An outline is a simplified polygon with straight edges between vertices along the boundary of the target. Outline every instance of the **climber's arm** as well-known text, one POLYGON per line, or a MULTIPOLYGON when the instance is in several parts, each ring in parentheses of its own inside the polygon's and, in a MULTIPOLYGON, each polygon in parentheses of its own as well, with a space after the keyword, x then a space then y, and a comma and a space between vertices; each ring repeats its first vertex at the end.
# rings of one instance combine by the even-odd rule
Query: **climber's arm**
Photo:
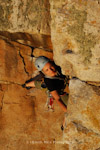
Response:
POLYGON ((55 90, 49 93, 51 93, 51 94, 57 102, 63 111, 66 112, 67 111, 67 107, 66 106, 61 99, 61 98, 57 91, 55 90))
POLYGON ((35 82, 33 81, 29 81, 31 82, 25 83, 26 87, 35 87, 35 82))
POLYGON ((37 75, 33 78, 31 79, 33 80, 28 80, 25 82, 26 83, 21 86, 25 87, 31 87, 35 88, 33 87, 40 88, 41 88, 41 81, 43 77, 43 75, 41 73, 37 75))

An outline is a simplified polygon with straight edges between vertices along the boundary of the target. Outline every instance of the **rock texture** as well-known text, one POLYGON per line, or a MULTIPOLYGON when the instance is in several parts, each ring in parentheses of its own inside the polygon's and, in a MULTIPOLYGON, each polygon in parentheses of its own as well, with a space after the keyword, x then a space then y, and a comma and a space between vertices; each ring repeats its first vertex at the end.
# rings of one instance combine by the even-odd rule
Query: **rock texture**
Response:
POLYGON ((0 28, 1 31, 17 32, 21 32, 34 33, 38 33, 40 32, 42 34, 50 34, 50 19, 49 6, 50 8, 49 1, 47 0, 34 0, 26 0, 18 1, 14 0, 8 1, 10 0, 4 1, 6 0, 1 0, 0 9, 0 28))
POLYGON ((50 149, 57 150, 58 148, 58 144, 64 150, 69 147, 68 146, 67 144, 63 144, 62 136, 62 132, 60 128, 62 124, 64 116, 64 115, 55 101, 54 104, 55 112, 49 112, 47 111, 47 107, 45 107, 47 99, 47 94, 46 96, 45 90, 35 89, 25 90, 21 85, 27 80, 34 76, 36 72, 35 73, 36 67, 35 69, 33 61, 34 63, 35 58, 41 55, 44 55, 50 57, 48 58, 52 58, 53 56, 52 52, 49 52, 43 49, 34 49, 30 47, 11 41, 10 40, 1 38, 0 41, 0 149, 5 150, 31 150, 34 148, 35 150, 40 149, 44 149, 52 150, 50 149))
MULTIPOLYGON (((49 150, 53 149, 56 150, 56 141, 61 141, 63 142, 61 138, 62 136, 62 132, 60 129, 61 124, 63 120, 63 114, 55 102, 55 112, 47 112, 45 107, 46 99, 47 98, 45 92, 38 89, 33 89, 29 90, 23 89, 20 85, 14 84, 4 85, 6 84, 0 84, 0 98, 1 102, 0 106, 2 106, 0 112, 0 149, 5 150, 31 150, 34 148, 35 150, 40 149, 49 150)), ((64 144, 60 144, 60 146, 62 145, 64 144)))
POLYGON ((0 35, 4 36, 5 37, 14 41, 17 41, 23 44, 28 45, 34 47, 44 47, 48 49, 52 49, 52 47, 50 35, 50 24, 51 20, 50 11, 50 7, 49 0, 27 0, 21 0, 23 1, 17 0, 18 1, 14 0, 1 0, 0 7, 0 35))
POLYGON ((45 49, 35 48, 33 52, 33 56, 37 57, 41 56, 45 56, 51 59, 52 61, 53 59, 53 53, 49 51, 43 50, 45 49))
POLYGON ((3 150, 51 150, 51 149, 56 150, 98 150, 100 149, 100 111, 99 107, 100 103, 100 34, 100 0, 58 0, 10 0, 1 0, 0 3, 0 149, 3 150), (37 72, 34 64, 35 58, 41 55, 43 55, 55 60, 55 63, 61 66, 63 74, 78 78, 71 79, 69 86, 69 90, 70 94, 69 98, 68 109, 66 116, 66 127, 63 133, 60 129, 61 124, 62 125, 64 114, 54 100, 54 104, 55 112, 48 112, 45 106, 47 96, 44 90, 36 89, 25 90, 21 85, 27 80, 35 76, 37 72))
POLYGON ((0 33, 1 37, 5 38, 4 37, 9 40, 14 41, 15 41, 24 45, 30 46, 36 48, 44 48, 50 51, 54 50, 53 49, 51 40, 51 36, 50 35, 38 34, 40 33, 32 34, 19 32, 15 33, 14 31, 14 33, 10 33, 6 31, 0 31, 0 33))
POLYGON ((89 0, 83 1, 85 0, 66 0, 60 1, 50 0, 51 12, 51 20, 52 18, 51 25, 51 34, 54 51, 54 58, 57 64, 60 65, 64 74, 69 74, 72 76, 76 76, 82 80, 87 81, 91 81, 100 82, 100 14, 100 1, 98 0, 93 1, 89 0))
POLYGON ((31 48, 26 46, 20 45, 22 44, 17 44, 17 43, 6 40, 0 39, 0 81, 11 82, 18 83, 16 84, 21 84, 27 80, 29 75, 32 74, 32 60, 30 56, 31 56, 31 48), (27 64, 26 62, 27 60, 27 64))
POLYGON ((100 87, 92 86, 88 85, 88 84, 77 79, 72 79, 70 82, 69 91, 70 89, 70 94, 68 106, 68 109, 66 117, 66 124, 67 126, 65 130, 64 139, 69 145, 69 150, 96 150, 100 148, 100 107, 100 87))

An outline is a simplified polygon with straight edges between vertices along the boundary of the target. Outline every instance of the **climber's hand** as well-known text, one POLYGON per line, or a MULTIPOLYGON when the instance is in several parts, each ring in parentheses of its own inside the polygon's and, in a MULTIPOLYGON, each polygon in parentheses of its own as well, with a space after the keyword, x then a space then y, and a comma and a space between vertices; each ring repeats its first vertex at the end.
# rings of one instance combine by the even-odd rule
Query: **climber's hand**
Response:
POLYGON ((22 87, 25 88, 26 88, 26 84, 22 84, 22 87))
POLYGON ((61 128, 62 132, 64 130, 64 126, 62 124, 61 128))
POLYGON ((22 87, 27 89, 28 90, 32 87, 27 87, 26 84, 22 84, 22 87))

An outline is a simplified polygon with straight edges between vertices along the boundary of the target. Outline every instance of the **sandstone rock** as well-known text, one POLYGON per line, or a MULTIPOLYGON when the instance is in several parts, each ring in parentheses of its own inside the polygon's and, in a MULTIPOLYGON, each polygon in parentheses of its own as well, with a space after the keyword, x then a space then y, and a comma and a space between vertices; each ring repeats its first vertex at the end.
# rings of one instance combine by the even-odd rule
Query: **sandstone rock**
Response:
POLYGON ((37 33, 39 34, 35 34, 29 33, 31 34, 27 33, 23 33, 19 32, 15 33, 11 33, 6 31, 0 31, 0 34, 1 38, 4 37, 8 39, 9 40, 13 41, 17 41, 17 42, 27 46, 33 47, 34 49, 34 47, 37 48, 35 47, 39 48, 43 48, 47 50, 53 50, 51 39, 51 37, 52 36, 43 34, 37 33))
POLYGON ((0 81, 5 81, 17 83, 21 84, 25 82, 29 77, 30 74, 32 74, 32 67, 31 48, 27 47, 29 46, 24 46, 20 44, 6 40, 0 39, 0 81), (26 62, 27 60, 27 64, 26 62))
POLYGON ((77 149, 84 150, 89 150, 93 149, 94 150, 99 148, 100 146, 100 107, 99 109, 100 103, 100 87, 92 86, 89 85, 77 79, 72 79, 70 82, 69 91, 70 89, 70 95, 69 99, 68 108, 66 119, 66 124, 67 126, 65 130, 64 137, 65 143, 66 141, 69 145, 69 150, 79 150, 77 149))
POLYGON ((37 57, 41 56, 45 56, 52 60, 53 60, 53 53, 45 50, 43 49, 35 48, 33 52, 33 56, 37 57))
POLYGON ((1 31, 18 32, 36 33, 46 34, 50 34, 50 17, 49 6, 50 8, 49 1, 47 0, 39 1, 29 0, 31 1, 26 0, 22 1, 15 1, 17 0, 10 1, 6 0, 8 1, 1 0, 0 11, 1 16, 0 19, 0 29, 1 31))
POLYGON ((1 0, 0 11, 1 16, 0 19, 0 35, 4 36, 13 41, 17 41, 23 44, 34 47, 41 47, 49 49, 53 49, 52 48, 50 33, 50 24, 51 20, 50 11, 50 7, 49 0, 37 1, 39 0, 29 0, 17 1, 16 3, 16 0, 10 1, 5 1, 1 0))
POLYGON ((100 103, 100 52, 99 50, 100 46, 100 37, 99 33, 100 29, 100 11, 100 4, 99 0, 92 1, 90 0, 85 1, 81 0, 61 0, 63 1, 47 0, 37 1, 32 0, 16 1, 1 0, 0 13, 1 14, 0 21, 0 134, 0 149, 3 150, 29 150, 38 149, 59 150, 57 149, 66 150, 96 150, 100 149, 100 111, 99 107, 100 103), (64 74, 79 77, 82 81, 76 79, 70 80, 70 94, 67 114, 66 115, 66 127, 63 134, 60 128, 63 121, 64 115, 55 100, 54 103, 55 112, 48 112, 45 106, 47 95, 46 97, 45 91, 41 91, 40 89, 33 89, 27 90, 22 88, 21 85, 28 79, 32 77, 36 69, 33 64, 36 56, 37 57, 41 55, 47 56, 52 59, 52 49, 53 51, 54 57, 56 64, 60 65, 64 74), (49 26, 51 21, 51 27, 49 26), (92 84, 97 86, 90 85, 92 84), (82 82, 87 81, 89 82, 82 82))
MULTIPOLYGON (((13 84, 9 84, 11 85, 7 85, 6 84, 7 88, 3 88, 1 89, 5 89, 4 93, 2 110, 0 110, 0 138, 0 149, 5 149, 12 150, 23 149, 27 150, 30 149, 30 150, 34 148, 35 149, 47 149, 47 145, 48 146, 48 150, 52 149, 56 150, 54 141, 55 142, 60 141, 62 141, 61 136, 62 138, 62 132, 60 128, 61 125, 63 120, 63 114, 59 107, 55 101, 55 112, 51 112, 45 111, 48 109, 46 108, 45 107, 46 101, 47 95, 46 97, 45 91, 41 91, 40 89, 32 89, 28 90, 24 89, 19 85, 13 84)), ((64 144, 60 144, 60 147, 64 147, 64 144)), ((3 83, 1 86, 4 87, 3 83)), ((65 150, 66 148, 67 147, 63 148, 65 150)), ((56 142, 56 146, 58 145, 56 142)))
MULTIPOLYGON (((2 104, 3 106, 2 102, 4 94, 5 93, 0 90, 0 109, 2 109, 2 104)), ((0 84, 0 86, 1 86, 1 85, 0 84)))
POLYGON ((72 76, 76 76, 82 80, 87 81, 89 81, 100 82, 100 49, 100 37, 99 33, 100 27, 100 16, 98 15, 100 12, 100 4, 98 0, 94 1, 86 0, 88 1, 76 1, 72 0, 70 1, 68 0, 58 1, 50 0, 51 20, 52 18, 51 25, 51 35, 54 51, 54 58, 57 64, 60 65, 64 74, 68 74, 72 76))
MULTIPOLYGON (((10 150, 25 149, 25 150, 32 149, 45 149, 49 146, 48 150, 51 149, 58 149, 57 146, 59 144, 55 144, 55 141, 59 141, 61 140, 62 132, 60 128, 64 119, 62 111, 59 107, 55 101, 55 112, 48 112, 46 107, 45 109, 45 107, 47 96, 45 92, 38 89, 33 89, 27 90, 23 88, 22 89, 21 83, 22 84, 28 79, 32 77, 32 75, 36 69, 37 68, 34 68, 33 60, 34 60, 36 56, 43 55, 49 55, 50 59, 52 56, 52 52, 44 51, 46 50, 40 51, 40 49, 32 49, 32 48, 7 39, 0 39, 0 134, 0 149, 10 150), (33 52, 36 52, 34 53, 35 57, 33 56, 33 52)), ((60 146, 60 147, 64 147, 64 144, 60 146)), ((66 145, 63 149, 65 150, 66 149, 66 145)))

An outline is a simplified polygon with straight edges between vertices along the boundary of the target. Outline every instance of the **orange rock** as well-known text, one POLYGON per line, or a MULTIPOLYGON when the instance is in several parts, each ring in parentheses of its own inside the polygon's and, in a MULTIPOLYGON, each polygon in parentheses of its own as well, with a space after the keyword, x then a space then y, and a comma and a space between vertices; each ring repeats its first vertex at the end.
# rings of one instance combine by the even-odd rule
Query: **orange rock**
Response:
POLYGON ((91 21, 92 24, 96 24, 96 21, 91 21))
MULTIPOLYGON (((24 54, 27 59, 27 64, 32 62, 29 58, 29 52, 31 52, 31 48, 23 46, 19 44, 17 44, 13 42, 5 40, 0 40, 0 76, 1 74, 0 80, 13 82, 17 83, 21 83, 25 82, 25 81, 28 77, 28 73, 26 73, 30 70, 27 70, 26 65, 25 67, 26 63, 24 59, 24 54), (26 52, 27 49, 27 54, 26 52), (22 55, 21 53, 22 51, 22 55)), ((29 66, 33 65, 31 64, 29 65, 27 66, 29 66)), ((30 54, 31 56, 31 53, 30 54)))
POLYGON ((45 50, 43 49, 35 48, 33 52, 33 54, 35 57, 44 56, 45 56, 51 59, 52 61, 53 59, 53 53, 45 50))

